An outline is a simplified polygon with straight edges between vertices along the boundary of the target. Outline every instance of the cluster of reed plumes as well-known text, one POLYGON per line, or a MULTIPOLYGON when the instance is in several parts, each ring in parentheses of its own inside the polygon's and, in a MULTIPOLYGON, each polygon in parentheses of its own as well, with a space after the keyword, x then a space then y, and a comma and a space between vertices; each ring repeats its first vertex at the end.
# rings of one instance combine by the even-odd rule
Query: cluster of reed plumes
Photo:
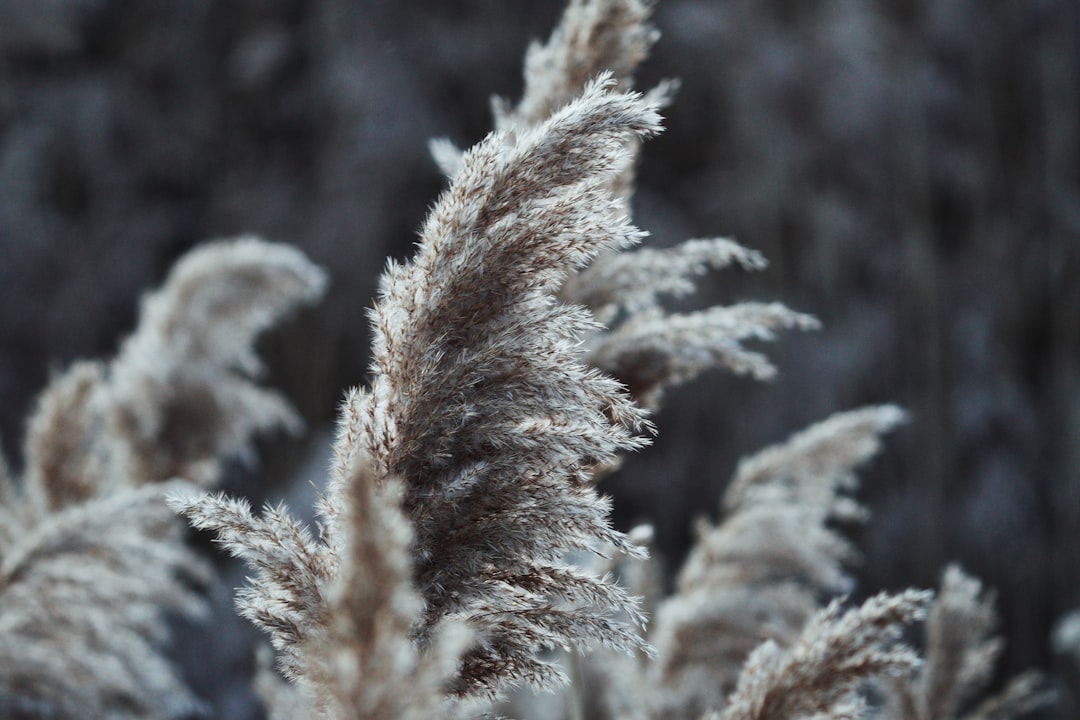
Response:
POLYGON ((111 363, 77 363, 46 390, 28 429, 25 467, 17 480, 0 467, 0 712, 16 718, 177 718, 199 706, 162 655, 169 613, 199 613, 200 587, 212 581, 206 563, 185 546, 175 510, 249 564, 253 576, 237 597, 238 611, 268 634, 277 662, 257 679, 273 718, 769 718, 1010 718, 1048 702, 1037 675, 1023 675, 984 699, 998 653, 992 597, 956 567, 946 570, 938 594, 913 590, 847 603, 853 584, 844 567, 858 555, 835 523, 866 520, 852 496, 856 469, 879 450, 880 436, 904 421, 903 411, 887 405, 840 413, 742 462, 729 485, 717 524, 704 523, 669 596, 648 559, 649 528, 618 532, 595 483, 647 444, 665 389, 715 367, 764 379, 776 372, 765 356, 742 343, 818 326, 815 319, 779 304, 746 302, 687 313, 668 312, 660 299, 692 293, 696 275, 730 266, 762 270, 764 257, 727 239, 691 240, 667 250, 631 249, 644 235, 629 219, 638 143, 658 133, 674 82, 638 95, 631 77, 656 38, 642 0, 573 0, 550 40, 527 54, 525 95, 518 105, 496 102, 496 130, 467 152, 439 140, 431 148, 450 183, 425 222, 414 259, 386 269, 371 317, 373 361, 368 385, 346 395, 315 534, 280 505, 256 515, 246 502, 213 492, 224 459, 246 452, 255 432, 298 425, 284 398, 254 383, 260 367, 251 345, 259 332, 323 292, 324 275, 294 249, 250 239, 212 244, 186 256, 144 305, 139 327, 111 363), (904 633, 924 622, 921 654, 904 633))

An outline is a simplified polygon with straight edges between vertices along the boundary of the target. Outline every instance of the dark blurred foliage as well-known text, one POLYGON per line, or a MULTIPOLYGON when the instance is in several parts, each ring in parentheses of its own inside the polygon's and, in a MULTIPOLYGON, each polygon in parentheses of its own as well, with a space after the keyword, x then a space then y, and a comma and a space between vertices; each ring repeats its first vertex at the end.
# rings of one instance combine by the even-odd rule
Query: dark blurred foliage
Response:
MULTIPOLYGON (((655 520, 661 552, 673 566, 689 543, 691 518, 711 512, 738 458, 834 411, 870 402, 898 402, 913 418, 868 473, 864 493, 874 519, 855 532, 864 551, 863 590, 936 585, 944 563, 954 560, 998 590, 1008 646, 1004 672, 1035 666, 1051 671, 1064 697, 1054 717, 1080 717, 1080 671, 1048 648, 1053 620, 1080 602, 1080 7, 1074 0, 662 0, 655 17, 663 36, 641 77, 643 88, 667 76, 683 80, 665 135, 645 147, 635 217, 659 245, 694 236, 731 235, 766 254, 773 267, 750 278, 726 272, 709 279, 695 305, 741 297, 782 300, 823 319, 825 330, 769 347, 783 375, 769 386, 724 376, 710 376, 668 396, 657 442, 604 487, 616 497, 618 521, 655 520)), ((368 338, 364 314, 386 255, 403 257, 442 183, 424 145, 436 134, 470 145, 489 129, 488 95, 519 95, 521 56, 529 40, 546 36, 562 8, 551 0, 308 0, 0 0, 0 438, 16 465, 25 417, 50 372, 76 358, 109 355, 134 322, 139 293, 159 282, 175 256, 202 239, 247 232, 298 245, 333 276, 327 301, 263 342, 271 383, 284 389, 316 427, 330 422, 343 389, 364 379, 368 338)), ((253 717, 250 699, 235 689, 250 661, 242 629, 185 632, 195 681, 223 718, 253 717), (208 664, 204 656, 229 647, 232 664, 208 664)), ((263 462, 271 483, 295 476, 302 443, 273 442, 263 462)), ((285 491, 241 486, 257 498, 285 491)))

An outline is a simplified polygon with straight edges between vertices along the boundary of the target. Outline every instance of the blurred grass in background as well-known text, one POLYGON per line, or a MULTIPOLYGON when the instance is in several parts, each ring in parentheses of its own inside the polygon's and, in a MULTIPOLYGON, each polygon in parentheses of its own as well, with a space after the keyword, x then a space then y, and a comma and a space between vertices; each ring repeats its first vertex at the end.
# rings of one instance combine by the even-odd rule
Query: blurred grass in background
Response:
MULTIPOLYGON (((692 516, 712 510, 737 459, 832 412, 867 403, 897 402, 913 414, 863 483, 874 519, 855 533, 864 552, 863 590, 935 585, 945 563, 954 560, 998 590, 1009 647, 1003 674, 1036 666, 1051 670, 1064 693, 1057 717, 1080 715, 1080 672, 1048 648, 1053 619, 1080 603, 1080 10, 1074 0, 820 0, 662 0, 654 20, 663 33, 638 87, 672 76, 683 80, 663 136, 645 147, 634 216, 660 246, 694 236, 729 235, 767 255, 773 266, 752 278, 720 274, 696 303, 744 297, 775 298, 820 317, 826 329, 810 336, 787 336, 771 352, 783 375, 769 386, 717 374, 672 394, 658 420, 659 441, 607 484, 622 524, 653 518, 660 548, 674 567, 688 543, 692 516)), ((368 339, 365 316, 384 257, 407 255, 417 226, 443 184, 424 147, 432 135, 471 145, 489 129, 488 95, 519 96, 521 57, 529 39, 546 37, 562 6, 549 0, 416 0, 406 3, 347 0, 0 0, 0 437, 9 457, 18 458, 23 419, 50 371, 80 357, 108 355, 133 324, 139 293, 158 283, 177 254, 203 239, 246 232, 297 244, 333 276, 328 301, 265 341, 273 385, 283 388, 316 429, 331 421, 343 388, 364 380, 368 339)), ((272 484, 245 487, 255 497, 281 494, 307 449, 275 441, 263 464, 272 484)))

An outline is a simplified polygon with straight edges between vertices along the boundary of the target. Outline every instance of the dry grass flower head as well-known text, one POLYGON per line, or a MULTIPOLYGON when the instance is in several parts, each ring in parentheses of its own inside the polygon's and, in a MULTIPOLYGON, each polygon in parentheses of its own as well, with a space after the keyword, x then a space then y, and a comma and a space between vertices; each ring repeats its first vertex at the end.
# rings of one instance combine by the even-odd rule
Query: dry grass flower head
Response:
POLYGON ((626 246, 640 237, 605 187, 632 138, 660 130, 655 108, 636 95, 614 92, 612 80, 603 76, 549 120, 526 132, 496 132, 463 156, 462 165, 423 228, 417 256, 408 264, 388 266, 372 316, 374 335, 371 387, 351 393, 343 407, 335 463, 323 511, 323 537, 313 540, 279 507, 256 518, 244 504, 213 495, 178 497, 173 502, 200 527, 214 529, 227 546, 257 569, 255 580, 239 597, 241 611, 270 632, 287 675, 304 682, 325 672, 310 651, 314 638, 331 636, 342 628, 327 603, 329 588, 349 567, 343 560, 354 517, 343 511, 357 481, 349 468, 362 455, 376 478, 401 478, 401 507, 413 530, 407 577, 421 601, 409 638, 425 656, 436 651, 445 624, 466 625, 472 638, 445 690, 453 697, 492 697, 517 684, 550 687, 565 681, 556 666, 542 658, 546 648, 607 646, 625 651, 648 651, 648 645, 615 614, 642 623, 635 601, 607 578, 593 576, 563 562, 565 552, 610 547, 633 556, 641 552, 608 523, 608 504, 591 486, 592 469, 646 443, 644 416, 617 382, 584 364, 580 339, 596 325, 586 310, 558 302, 553 294, 568 273, 583 266, 602 249, 626 246))
POLYGON ((902 422, 905 414, 896 407, 885 405, 836 414, 778 444, 741 461, 723 499, 723 519, 716 527, 703 520, 699 525, 697 540, 677 577, 675 593, 660 605, 651 635, 660 655, 649 671, 651 693, 644 699, 662 716, 688 717, 698 713, 721 710, 740 677, 749 654, 766 640, 781 648, 791 646, 826 599, 854 589, 844 565, 856 559, 854 547, 831 523, 864 519, 865 511, 850 497, 857 484, 855 471, 881 450, 881 436, 902 422))
POLYGON ((885 708, 885 718, 924 720, 1009 720, 1020 717, 1049 703, 1053 698, 1039 672, 1029 671, 1010 679, 1001 691, 983 696, 993 680, 995 667, 1004 647, 1003 640, 994 634, 998 623, 994 593, 984 590, 981 581, 966 574, 957 565, 951 565, 944 572, 939 593, 929 612, 925 630, 926 639, 925 662, 916 673, 896 681, 886 688, 889 701, 885 708))
POLYGON ((159 291, 146 297, 138 327, 112 362, 77 362, 42 393, 27 432, 24 471, 18 480, 3 472, 0 517, 0 715, 7 717, 98 718, 172 718, 187 714, 197 705, 160 649, 166 638, 165 616, 197 613, 202 605, 195 588, 208 581, 207 568, 184 544, 180 525, 164 505, 163 495, 186 481, 213 483, 223 458, 242 452, 256 431, 295 422, 283 399, 249 381, 259 364, 251 348, 255 335, 296 306, 319 297, 323 275, 296 250, 249 239, 208 245, 182 258, 159 291))

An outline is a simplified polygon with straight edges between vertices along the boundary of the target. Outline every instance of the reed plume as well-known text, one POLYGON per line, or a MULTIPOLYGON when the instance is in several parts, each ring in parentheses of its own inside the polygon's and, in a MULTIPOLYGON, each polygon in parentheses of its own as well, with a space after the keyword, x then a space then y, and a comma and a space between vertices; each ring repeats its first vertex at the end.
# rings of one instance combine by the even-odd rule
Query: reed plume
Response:
POLYGON ((213 483, 225 458, 244 452, 254 432, 297 422, 281 397, 250 382, 259 365, 251 347, 256 335, 293 308, 320 296, 323 275, 295 249, 248 239, 205 246, 182 258, 159 291, 146 297, 137 329, 112 362, 77 362, 41 394, 26 437, 25 466, 20 482, 0 472, 0 706, 4 717, 95 718, 169 718, 186 716, 199 707, 161 650, 167 638, 166 616, 198 614, 202 606, 197 589, 210 581, 207 565, 185 546, 180 526, 165 506, 162 496, 190 482, 213 483))

